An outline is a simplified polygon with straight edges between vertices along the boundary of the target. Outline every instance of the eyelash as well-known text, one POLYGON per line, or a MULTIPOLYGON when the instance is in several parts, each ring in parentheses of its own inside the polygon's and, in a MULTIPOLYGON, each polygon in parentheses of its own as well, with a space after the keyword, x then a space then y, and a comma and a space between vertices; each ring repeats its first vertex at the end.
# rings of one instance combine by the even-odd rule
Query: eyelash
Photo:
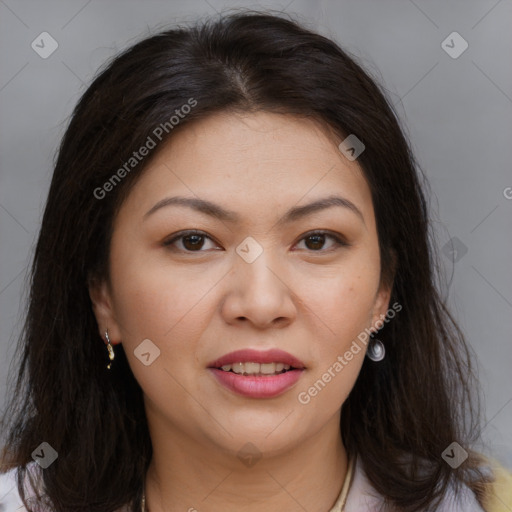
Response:
MULTIPOLYGON (((335 249, 342 247, 348 247, 351 245, 343 240, 343 238, 329 231, 323 230, 318 230, 316 231, 312 231, 305 233, 299 241, 300 242, 314 235, 323 235, 334 240, 336 245, 335 249)), ((203 232, 198 230, 186 230, 177 234, 170 239, 164 241, 163 244, 165 247, 169 247, 177 241, 191 235, 198 235, 211 240, 214 241, 210 236, 203 232)), ((333 248, 325 250, 321 249, 317 250, 310 250, 307 252, 316 253, 332 252, 333 248)), ((188 253, 196 253, 207 252, 203 250, 192 251, 184 249, 177 249, 180 251, 188 253)))

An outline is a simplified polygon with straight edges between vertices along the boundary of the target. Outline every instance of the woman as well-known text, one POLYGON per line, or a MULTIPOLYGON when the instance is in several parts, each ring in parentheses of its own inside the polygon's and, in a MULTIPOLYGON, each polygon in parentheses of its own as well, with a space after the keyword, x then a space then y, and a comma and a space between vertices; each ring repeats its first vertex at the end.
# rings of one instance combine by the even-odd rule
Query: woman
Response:
POLYGON ((261 13, 245 13, 148 37, 119 56, 94 80, 77 105, 59 151, 34 260, 20 374, 7 418, 13 417, 4 451, 4 487, 14 486, 25 506, 54 511, 244 511, 493 510, 506 498, 488 462, 469 448, 478 438, 478 415, 470 400, 473 386, 471 361, 463 337, 436 292, 433 253, 430 247, 427 205, 409 146, 382 91, 337 44, 288 20, 261 13))

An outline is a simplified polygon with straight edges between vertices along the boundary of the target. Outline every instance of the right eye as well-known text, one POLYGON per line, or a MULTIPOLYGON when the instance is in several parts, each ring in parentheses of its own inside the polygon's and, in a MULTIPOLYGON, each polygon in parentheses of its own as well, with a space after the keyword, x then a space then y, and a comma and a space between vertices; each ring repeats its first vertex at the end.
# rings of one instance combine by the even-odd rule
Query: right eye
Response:
POLYGON ((172 237, 164 241, 163 244, 166 247, 171 247, 176 250, 175 243, 180 241, 183 247, 176 249, 183 252, 206 252, 201 250, 203 248, 205 239, 213 241, 212 238, 207 235, 203 232, 198 230, 186 230, 170 236, 172 237))

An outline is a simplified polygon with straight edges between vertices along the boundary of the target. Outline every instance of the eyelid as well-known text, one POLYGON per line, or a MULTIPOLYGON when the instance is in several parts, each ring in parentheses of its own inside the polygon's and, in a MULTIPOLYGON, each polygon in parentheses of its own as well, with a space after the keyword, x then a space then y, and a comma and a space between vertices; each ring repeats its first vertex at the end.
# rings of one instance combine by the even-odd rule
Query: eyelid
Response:
MULTIPOLYGON (((324 235, 331 238, 335 241, 337 245, 345 247, 349 247, 351 244, 348 243, 346 239, 342 234, 332 231, 325 229, 315 229, 302 234, 294 245, 306 238, 310 236, 317 235, 324 235)), ((325 252, 329 252, 324 250, 317 251, 308 251, 313 253, 316 252, 320 253, 325 252)))
MULTIPOLYGON (((347 242, 344 236, 336 232, 324 229, 318 229, 314 230, 311 230, 301 235, 293 245, 297 244, 310 236, 317 235, 324 235, 333 239, 337 247, 349 247, 352 245, 347 242)), ((169 238, 163 241, 162 244, 167 248, 180 239, 189 235, 199 235, 216 243, 215 239, 203 231, 195 229, 188 230, 184 230, 174 234, 169 238)), ((312 250, 306 252, 323 254, 330 252, 334 249, 325 250, 321 249, 316 251, 312 250)), ((202 250, 192 251, 177 249, 178 251, 189 254, 207 252, 202 250)))
MULTIPOLYGON (((203 231, 195 229, 188 230, 184 230, 171 235, 171 237, 166 239, 161 244, 167 247, 172 245, 172 244, 180 239, 190 235, 199 235, 211 240, 217 244, 214 238, 209 235, 203 231)), ((206 252, 204 251, 182 251, 187 253, 200 252, 206 252)))

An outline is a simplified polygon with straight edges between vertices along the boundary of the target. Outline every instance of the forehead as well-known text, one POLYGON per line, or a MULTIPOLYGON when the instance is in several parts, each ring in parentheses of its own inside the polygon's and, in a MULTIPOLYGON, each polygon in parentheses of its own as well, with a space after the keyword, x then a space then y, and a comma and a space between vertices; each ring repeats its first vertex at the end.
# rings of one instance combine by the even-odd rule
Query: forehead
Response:
POLYGON ((221 113, 187 124, 159 146, 128 198, 131 203, 150 208, 157 201, 172 193, 213 200, 218 203, 235 205, 240 200, 245 207, 254 211, 266 210, 272 205, 306 202, 321 196, 339 192, 364 209, 371 208, 371 195, 361 168, 356 161, 349 161, 338 148, 339 141, 334 133, 314 120, 287 115, 264 112, 247 114, 221 113))

